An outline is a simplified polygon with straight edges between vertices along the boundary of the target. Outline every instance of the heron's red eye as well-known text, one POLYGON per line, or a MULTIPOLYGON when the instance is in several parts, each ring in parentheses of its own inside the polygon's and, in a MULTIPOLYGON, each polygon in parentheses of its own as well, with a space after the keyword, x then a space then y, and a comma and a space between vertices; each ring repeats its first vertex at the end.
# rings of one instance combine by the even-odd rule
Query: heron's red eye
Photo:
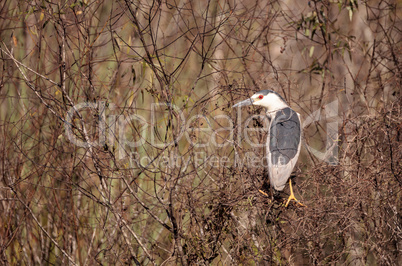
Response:
POLYGON ((263 95, 259 95, 258 97, 259 99, 263 99, 264 96, 263 95))

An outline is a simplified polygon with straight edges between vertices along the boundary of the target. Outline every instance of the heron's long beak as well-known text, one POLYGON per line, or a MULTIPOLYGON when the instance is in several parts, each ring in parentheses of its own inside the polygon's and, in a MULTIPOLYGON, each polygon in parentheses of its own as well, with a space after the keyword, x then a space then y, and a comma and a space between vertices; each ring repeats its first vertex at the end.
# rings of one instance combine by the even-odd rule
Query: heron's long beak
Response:
POLYGON ((252 98, 249 98, 249 99, 242 101, 232 106, 232 108, 236 107, 240 107, 245 106, 252 105, 254 101, 252 98))

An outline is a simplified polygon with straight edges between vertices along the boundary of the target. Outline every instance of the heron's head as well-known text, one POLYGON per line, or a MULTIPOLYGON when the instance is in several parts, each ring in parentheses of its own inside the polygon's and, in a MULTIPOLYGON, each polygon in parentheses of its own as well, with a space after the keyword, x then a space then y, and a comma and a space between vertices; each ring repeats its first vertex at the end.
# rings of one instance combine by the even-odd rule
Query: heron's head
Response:
POLYGON ((235 107, 240 107, 244 106, 251 105, 261 106, 267 108, 267 111, 270 112, 277 110, 283 109, 287 107, 289 107, 285 100, 277 93, 271 90, 263 90, 256 93, 248 99, 240 102, 232 106, 235 107))

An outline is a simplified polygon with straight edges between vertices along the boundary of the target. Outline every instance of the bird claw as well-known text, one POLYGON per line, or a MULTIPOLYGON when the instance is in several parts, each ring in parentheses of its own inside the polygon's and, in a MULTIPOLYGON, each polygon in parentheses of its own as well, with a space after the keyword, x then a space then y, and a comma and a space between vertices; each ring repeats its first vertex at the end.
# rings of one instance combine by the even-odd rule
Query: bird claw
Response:
POLYGON ((295 196, 291 194, 286 202, 285 207, 285 208, 288 207, 289 204, 292 199, 298 204, 303 207, 308 207, 306 206, 299 201, 294 197, 295 196))
POLYGON ((295 197, 293 192, 291 180, 289 178, 289 183, 290 193, 291 193, 285 205, 285 209, 286 208, 292 199, 301 206, 306 207, 306 206, 299 202, 295 197))
POLYGON ((266 193, 260 189, 259 192, 264 195, 268 197, 268 194, 266 193))

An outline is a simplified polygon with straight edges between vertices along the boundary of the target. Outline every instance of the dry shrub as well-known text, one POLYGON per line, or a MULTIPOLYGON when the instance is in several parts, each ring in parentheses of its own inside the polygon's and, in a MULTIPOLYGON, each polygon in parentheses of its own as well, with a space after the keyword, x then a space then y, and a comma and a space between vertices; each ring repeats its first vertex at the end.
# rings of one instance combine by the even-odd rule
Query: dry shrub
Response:
POLYGON ((189 264, 271 264, 275 265, 330 264, 367 264, 402 265, 401 200, 402 177, 401 172, 401 8, 398 1, 314 1, 244 1, 240 2, 186 1, 178 3, 169 1, 68 1, 64 3, 3 1, 0 5, 0 66, 2 70, 0 79, 0 211, 0 256, 2 264, 81 264, 154 264, 158 265, 189 264), (270 190, 263 158, 267 122, 263 109, 252 107, 236 110, 230 107, 261 89, 272 89, 280 93, 303 119, 303 149, 292 179, 297 196, 306 206, 282 206, 289 190, 279 193, 270 190))

